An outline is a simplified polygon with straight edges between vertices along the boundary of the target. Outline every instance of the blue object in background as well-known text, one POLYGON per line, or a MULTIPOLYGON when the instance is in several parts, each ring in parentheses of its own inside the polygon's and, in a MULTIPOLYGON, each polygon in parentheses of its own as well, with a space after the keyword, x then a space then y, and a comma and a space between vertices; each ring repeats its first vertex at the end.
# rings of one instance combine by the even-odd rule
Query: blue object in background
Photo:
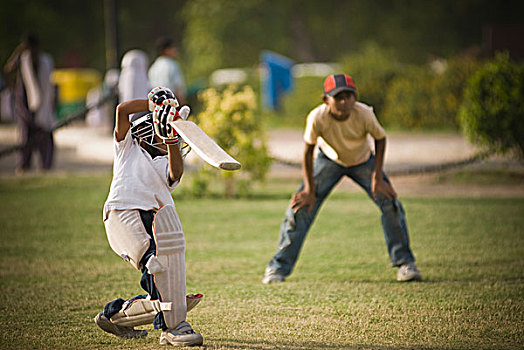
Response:
POLYGON ((263 51, 261 54, 261 61, 265 72, 265 77, 261 79, 262 89, 262 100, 264 107, 275 110, 279 110, 281 98, 282 94, 291 91, 293 87, 293 78, 291 73, 291 69, 294 64, 292 60, 288 58, 270 51, 263 51))

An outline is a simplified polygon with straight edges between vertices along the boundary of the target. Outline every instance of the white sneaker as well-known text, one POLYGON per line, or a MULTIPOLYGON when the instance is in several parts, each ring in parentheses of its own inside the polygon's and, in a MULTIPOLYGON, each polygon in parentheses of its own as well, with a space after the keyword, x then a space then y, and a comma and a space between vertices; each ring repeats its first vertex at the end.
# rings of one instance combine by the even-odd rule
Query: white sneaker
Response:
POLYGON ((397 277, 397 281, 420 281, 422 280, 422 276, 420 272, 418 270, 415 264, 416 263, 410 262, 412 263, 408 263, 401 265, 398 271, 397 277))
POLYGON ((142 338, 147 336, 147 330, 136 330, 132 327, 129 327, 116 325, 109 319, 103 315, 103 312, 100 312, 94 319, 94 320, 98 327, 99 327, 106 332, 110 333, 122 338, 142 338))
POLYGON ((160 338, 160 344, 164 345, 181 346, 197 346, 202 345, 203 341, 202 335, 194 332, 189 323, 184 321, 179 324, 173 329, 165 331, 162 331, 160 338))
POLYGON ((274 270, 267 268, 266 267, 264 278, 262 279, 262 283, 267 284, 276 283, 280 283, 285 281, 285 277, 283 275, 277 274, 274 270))

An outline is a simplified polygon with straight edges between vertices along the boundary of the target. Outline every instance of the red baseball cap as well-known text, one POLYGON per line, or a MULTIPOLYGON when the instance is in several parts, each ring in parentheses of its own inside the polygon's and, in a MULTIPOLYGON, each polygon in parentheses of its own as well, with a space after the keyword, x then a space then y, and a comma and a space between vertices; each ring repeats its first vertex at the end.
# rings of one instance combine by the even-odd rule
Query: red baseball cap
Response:
POLYGON ((324 82, 324 86, 323 90, 325 95, 334 96, 339 93, 343 91, 348 91, 356 93, 356 88, 352 77, 344 74, 335 74, 327 77, 324 82))

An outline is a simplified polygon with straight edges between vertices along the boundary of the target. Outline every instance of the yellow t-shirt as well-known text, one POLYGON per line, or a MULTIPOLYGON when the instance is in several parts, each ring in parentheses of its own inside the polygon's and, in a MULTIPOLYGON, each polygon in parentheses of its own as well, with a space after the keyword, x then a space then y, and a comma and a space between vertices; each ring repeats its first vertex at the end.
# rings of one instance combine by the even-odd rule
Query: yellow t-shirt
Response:
POLYGON ((371 151, 371 147, 367 136, 370 135, 376 140, 386 137, 386 133, 378 121, 373 111, 373 108, 360 102, 356 102, 347 119, 343 121, 338 121, 329 114, 328 106, 325 103, 317 107, 310 112, 307 118, 306 128, 304 134, 304 141, 308 144, 312 145, 317 144, 317 138, 319 147, 326 156, 332 160, 346 167, 360 164, 368 160, 371 151))

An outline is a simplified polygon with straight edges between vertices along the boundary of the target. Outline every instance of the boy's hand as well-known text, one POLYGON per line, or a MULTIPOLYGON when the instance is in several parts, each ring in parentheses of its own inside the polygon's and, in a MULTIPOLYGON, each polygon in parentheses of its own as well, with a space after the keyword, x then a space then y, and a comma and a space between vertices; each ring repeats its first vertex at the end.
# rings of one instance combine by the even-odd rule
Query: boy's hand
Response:
POLYGON ((292 196, 291 201, 291 207, 293 208, 293 212, 295 213, 299 210, 304 207, 308 207, 308 213, 312 212, 315 204, 316 198, 315 192, 310 192, 302 191, 297 193, 296 193, 292 196))
POLYGON ((154 87, 148 94, 148 107, 150 112, 154 112, 155 109, 165 105, 169 105, 175 108, 179 106, 178 101, 173 93, 170 89, 163 87, 154 87))
POLYGON ((155 133, 162 139, 165 144, 174 144, 179 142, 180 137, 176 131, 170 124, 181 117, 178 110, 170 104, 167 104, 160 107, 156 107, 153 112, 153 122, 155 133))
POLYGON ((372 194, 374 200, 377 200, 377 193, 382 193, 386 198, 390 200, 395 199, 397 198, 397 194, 391 185, 386 182, 381 175, 379 176, 374 173, 372 176, 371 186, 371 190, 372 194))

